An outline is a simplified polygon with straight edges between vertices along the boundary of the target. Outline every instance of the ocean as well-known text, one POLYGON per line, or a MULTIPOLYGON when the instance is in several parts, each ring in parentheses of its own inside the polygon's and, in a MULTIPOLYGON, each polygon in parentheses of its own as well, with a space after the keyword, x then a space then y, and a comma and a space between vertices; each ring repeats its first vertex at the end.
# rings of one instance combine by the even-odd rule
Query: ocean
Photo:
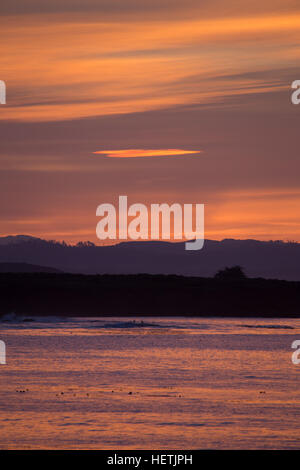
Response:
POLYGON ((155 317, 151 318, 62 318, 56 317, 22 318, 11 315, 4 318, 0 324, 0 339, 6 344, 6 364, 0 365, 0 449, 275 449, 300 449, 300 366, 292 362, 292 342, 300 339, 300 319, 155 317))

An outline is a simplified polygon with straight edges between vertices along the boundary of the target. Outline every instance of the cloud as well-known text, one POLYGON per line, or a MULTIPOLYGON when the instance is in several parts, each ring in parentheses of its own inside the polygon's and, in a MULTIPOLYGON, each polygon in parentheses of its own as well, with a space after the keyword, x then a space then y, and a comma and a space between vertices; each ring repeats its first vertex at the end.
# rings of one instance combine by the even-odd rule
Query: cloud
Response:
POLYGON ((0 114, 0 121, 7 120, 25 122, 53 121, 135 113, 198 104, 213 105, 224 102, 228 96, 268 92, 275 81, 277 92, 286 86, 282 71, 279 76, 277 71, 294 67, 300 60, 300 14, 291 12, 266 14, 261 12, 254 15, 226 16, 214 18, 196 15, 190 19, 179 17, 158 21, 145 17, 139 22, 119 17, 119 23, 91 15, 86 18, 55 15, 42 15, 38 16, 22 15, 9 19, 0 31, 7 40, 2 61, 2 78, 7 84, 7 104, 0 114), (261 79, 257 80, 254 74, 260 74, 261 79))
POLYGON ((0 12, 1 16, 7 15, 24 16, 40 15, 38 16, 61 15, 67 14, 72 17, 79 14, 83 16, 94 18, 98 15, 105 19, 110 18, 118 22, 120 18, 129 17, 138 21, 145 18, 145 16, 159 20, 176 16, 183 17, 194 17, 196 13, 202 17, 234 16, 236 15, 269 12, 273 14, 277 12, 290 12, 299 10, 299 4, 298 0, 253 0, 250 2, 246 0, 226 0, 226 9, 224 6, 224 0, 185 0, 184 2, 181 0, 152 0, 92 0, 79 1, 61 0, 40 0, 11 0, 8 2, 0 2, 0 12))
POLYGON ((193 151, 189 150, 175 149, 126 149, 122 150, 107 150, 92 152, 95 154, 99 154, 114 158, 127 158, 146 157, 167 156, 179 156, 202 153, 202 151, 200 150, 193 151))

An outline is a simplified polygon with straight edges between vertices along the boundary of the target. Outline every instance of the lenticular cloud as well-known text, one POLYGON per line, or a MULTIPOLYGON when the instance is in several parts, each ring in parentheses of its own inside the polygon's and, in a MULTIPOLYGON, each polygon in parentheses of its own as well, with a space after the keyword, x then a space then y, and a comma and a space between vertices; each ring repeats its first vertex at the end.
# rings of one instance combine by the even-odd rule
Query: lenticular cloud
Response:
POLYGON ((193 150, 171 149, 126 149, 122 150, 105 150, 93 152, 95 154, 99 154, 104 155, 108 157, 119 158, 126 158, 143 157, 166 156, 179 156, 193 154, 197 154, 201 153, 201 150, 193 150))

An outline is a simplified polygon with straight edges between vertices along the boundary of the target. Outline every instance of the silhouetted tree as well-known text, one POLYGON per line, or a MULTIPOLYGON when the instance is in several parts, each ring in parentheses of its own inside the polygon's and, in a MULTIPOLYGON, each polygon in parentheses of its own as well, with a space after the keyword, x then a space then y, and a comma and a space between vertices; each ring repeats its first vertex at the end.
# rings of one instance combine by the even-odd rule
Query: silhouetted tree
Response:
POLYGON ((237 266, 229 267, 225 267, 225 268, 220 270, 216 273, 214 277, 215 279, 226 280, 239 280, 246 279, 247 277, 244 272, 242 267, 237 265, 237 266))
POLYGON ((95 247, 95 244, 89 241, 82 241, 84 242, 79 242, 74 246, 81 248, 91 247, 95 247))

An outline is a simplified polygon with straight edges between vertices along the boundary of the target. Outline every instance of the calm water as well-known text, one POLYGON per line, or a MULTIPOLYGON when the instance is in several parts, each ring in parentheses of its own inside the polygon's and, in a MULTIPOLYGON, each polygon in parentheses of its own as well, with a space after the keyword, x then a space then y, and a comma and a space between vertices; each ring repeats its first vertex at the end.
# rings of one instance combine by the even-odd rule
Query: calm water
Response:
POLYGON ((35 449, 203 449, 300 448, 300 392, 299 381, 300 365, 293 365, 291 343, 300 338, 300 320, 232 319, 144 318, 143 325, 140 318, 132 319, 39 319, 33 323, 11 318, 0 324, 0 339, 7 343, 7 365, 0 365, 0 448, 35 449))

